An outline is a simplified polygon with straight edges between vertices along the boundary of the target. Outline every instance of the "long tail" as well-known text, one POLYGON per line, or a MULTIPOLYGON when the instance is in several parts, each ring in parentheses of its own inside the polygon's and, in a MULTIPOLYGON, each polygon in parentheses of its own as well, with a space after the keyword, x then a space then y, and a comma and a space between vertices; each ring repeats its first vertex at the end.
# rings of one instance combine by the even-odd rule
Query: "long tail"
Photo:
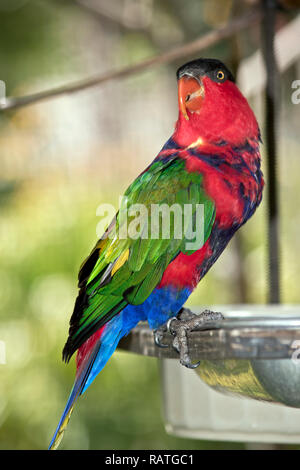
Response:
POLYGON ((57 449, 61 441, 75 404, 78 397, 85 392, 96 376, 103 368, 115 350, 121 337, 127 332, 122 329, 122 312, 109 322, 91 337, 87 341, 79 350, 77 358, 77 369, 76 378, 66 406, 60 420, 50 444, 49 450, 53 450, 57 449))

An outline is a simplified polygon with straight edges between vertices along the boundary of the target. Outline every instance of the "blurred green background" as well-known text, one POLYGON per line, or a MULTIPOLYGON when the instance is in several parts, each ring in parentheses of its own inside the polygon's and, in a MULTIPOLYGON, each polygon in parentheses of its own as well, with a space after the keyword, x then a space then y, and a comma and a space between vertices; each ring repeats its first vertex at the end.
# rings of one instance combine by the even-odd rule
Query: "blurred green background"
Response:
MULTIPOLYGON (((154 157, 172 132, 177 116, 176 68, 192 56, 171 64, 157 67, 120 82, 116 81, 69 96, 65 96, 18 110, 0 113, 0 339, 6 346, 6 364, 0 364, 0 449, 46 449, 73 384, 74 360, 67 366, 61 362, 61 351, 67 336, 68 324, 77 290, 77 271, 96 241, 97 207, 105 202, 118 206, 119 196, 154 157)), ((136 62, 193 39, 226 22, 233 15, 247 9, 252 2, 227 0, 164 0, 120 0, 112 2, 96 0, 0 0, 0 79, 5 82, 8 96, 25 95, 136 62)), ((67 449, 189 449, 245 448, 244 444, 186 440, 165 434, 161 406, 161 393, 156 360, 117 352, 86 394, 79 401, 61 447, 67 449)), ((266 200, 252 220, 243 228, 188 301, 191 306, 242 302, 265 303, 267 296, 266 200)), ((278 168, 281 212, 282 299, 286 303, 300 302, 299 285, 300 272, 299 257, 300 241, 298 230, 300 223, 299 204, 300 164, 299 107, 291 102, 291 82, 300 76, 299 61, 291 63, 282 73, 281 124, 279 135, 280 159, 278 168)), ((243 59, 256 52, 260 44, 259 27, 255 26, 205 51, 200 55, 222 59, 235 71, 243 59)), ((259 88, 249 99, 263 130, 263 93, 259 88)), ((279 15, 278 28, 294 18, 294 11, 279 15)))

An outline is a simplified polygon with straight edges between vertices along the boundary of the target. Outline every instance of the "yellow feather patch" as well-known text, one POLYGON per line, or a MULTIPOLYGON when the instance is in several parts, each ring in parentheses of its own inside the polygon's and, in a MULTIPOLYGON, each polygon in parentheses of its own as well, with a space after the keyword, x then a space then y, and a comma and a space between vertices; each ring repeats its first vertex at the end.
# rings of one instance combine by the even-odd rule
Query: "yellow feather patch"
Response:
POLYGON ((127 260, 129 256, 129 249, 127 249, 124 253, 123 252, 117 260, 111 272, 111 276, 113 276, 115 272, 119 270, 127 260))
POLYGON ((100 254, 101 252, 105 246, 105 244, 107 241, 107 239, 105 238, 103 239, 101 239, 97 242, 96 247, 98 249, 99 249, 100 254))
POLYGON ((49 450, 56 450, 60 444, 69 421, 74 407, 74 404, 73 404, 66 416, 57 433, 56 437, 49 450))
POLYGON ((196 141, 189 145, 187 148, 192 148, 203 145, 203 140, 200 136, 196 141))

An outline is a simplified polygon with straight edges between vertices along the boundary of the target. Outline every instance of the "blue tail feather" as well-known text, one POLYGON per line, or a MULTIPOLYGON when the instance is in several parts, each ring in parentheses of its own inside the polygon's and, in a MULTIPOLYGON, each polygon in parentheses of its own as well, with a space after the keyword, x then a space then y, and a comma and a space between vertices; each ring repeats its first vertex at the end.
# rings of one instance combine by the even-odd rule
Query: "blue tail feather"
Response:
POLYGON ((102 370, 111 356, 114 352, 122 336, 128 332, 128 324, 124 325, 123 311, 121 312, 107 323, 101 337, 97 342, 89 358, 76 378, 67 403, 50 444, 49 449, 54 450, 59 446, 70 417, 77 398, 84 393, 91 384, 100 371, 102 370))

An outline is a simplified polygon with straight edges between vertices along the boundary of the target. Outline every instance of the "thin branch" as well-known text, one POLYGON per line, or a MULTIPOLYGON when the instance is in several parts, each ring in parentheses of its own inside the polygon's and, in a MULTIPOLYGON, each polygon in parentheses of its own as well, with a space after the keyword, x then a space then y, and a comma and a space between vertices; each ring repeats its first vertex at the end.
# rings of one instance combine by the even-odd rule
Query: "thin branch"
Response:
POLYGON ((6 110, 15 109, 66 94, 72 94, 109 81, 115 79, 120 79, 142 71, 152 66, 164 64, 198 52, 213 45, 221 40, 229 37, 233 34, 260 21, 262 17, 260 10, 256 10, 233 20, 223 27, 214 30, 197 39, 182 46, 177 47, 169 51, 145 60, 137 64, 113 71, 87 79, 30 95, 19 97, 10 97, 5 100, 0 101, 0 110, 6 110))

